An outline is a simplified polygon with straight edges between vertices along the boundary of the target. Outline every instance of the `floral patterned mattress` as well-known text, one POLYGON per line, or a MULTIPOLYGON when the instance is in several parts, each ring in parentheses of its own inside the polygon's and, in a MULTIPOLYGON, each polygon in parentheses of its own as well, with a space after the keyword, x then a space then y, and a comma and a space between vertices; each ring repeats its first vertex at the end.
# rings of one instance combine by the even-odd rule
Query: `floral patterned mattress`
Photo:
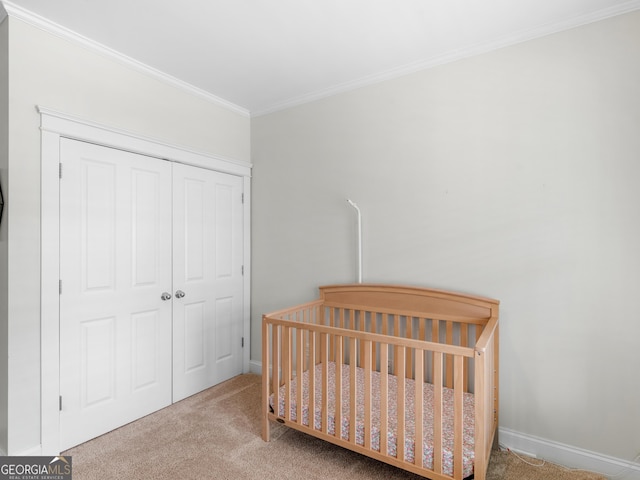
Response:
MULTIPOLYGON (((442 454, 443 474, 453 476, 454 430, 453 426, 454 398, 453 389, 443 388, 443 441, 442 454)), ((463 478, 473 474, 474 445, 474 394, 464 393, 463 404, 463 478)), ((433 469, 433 399, 434 389, 432 384, 426 383, 422 386, 424 394, 423 425, 424 436, 422 448, 423 464, 426 468, 433 469)), ((405 390, 405 461, 413 464, 415 453, 415 423, 414 412, 415 388, 413 379, 406 379, 405 390)), ((388 375, 388 432, 387 455, 397 458, 397 380, 395 376, 388 375)), ((372 450, 380 451, 380 373, 372 372, 372 395, 371 408, 372 412, 371 445, 372 450)), ((341 438, 349 441, 350 405, 350 369, 348 365, 342 365, 342 413, 341 438)), ((356 374, 357 389, 356 443, 364 447, 364 370, 357 367, 356 374)), ((335 367, 335 363, 329 362, 328 423, 328 433, 335 436, 335 367)), ((315 399, 314 428, 321 431, 322 379, 322 364, 315 366, 315 399)), ((302 424, 309 426, 309 421, 308 401, 309 400, 308 371, 303 373, 303 393, 302 424)), ((297 421, 296 392, 297 382, 293 380, 290 384, 290 414, 292 420, 297 421)), ((278 416, 284 417, 285 407, 285 385, 280 390, 278 416)), ((272 395, 270 401, 272 408, 274 408, 272 395)))

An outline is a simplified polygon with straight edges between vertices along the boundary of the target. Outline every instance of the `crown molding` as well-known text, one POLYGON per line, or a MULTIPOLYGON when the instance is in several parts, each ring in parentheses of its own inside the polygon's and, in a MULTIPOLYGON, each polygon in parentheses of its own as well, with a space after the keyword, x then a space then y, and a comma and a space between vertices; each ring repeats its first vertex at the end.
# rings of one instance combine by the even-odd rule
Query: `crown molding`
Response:
POLYGON ((630 0, 618 5, 580 16, 565 21, 552 23, 538 27, 521 31, 484 43, 476 44, 398 67, 382 72, 313 92, 285 100, 251 112, 252 117, 261 116, 329 97, 335 95, 421 71, 469 57, 486 53, 506 47, 574 28, 640 9, 640 0, 630 0))
POLYGON ((36 14, 17 5, 8 0, 1 0, 0 5, 0 21, 2 21, 2 5, 6 11, 6 15, 15 18, 63 39, 75 42, 88 49, 115 60, 127 66, 170 85, 202 98, 212 103, 247 117, 251 116, 250 112, 246 109, 214 95, 204 90, 147 65, 106 46, 36 14))

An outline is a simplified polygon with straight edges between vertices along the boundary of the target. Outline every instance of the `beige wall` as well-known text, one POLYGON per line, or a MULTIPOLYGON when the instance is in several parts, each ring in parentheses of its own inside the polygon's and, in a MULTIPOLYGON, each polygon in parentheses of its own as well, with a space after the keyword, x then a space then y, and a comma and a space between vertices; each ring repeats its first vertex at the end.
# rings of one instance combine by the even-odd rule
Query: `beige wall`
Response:
POLYGON ((9 121, 9 170, 11 177, 8 195, 11 201, 8 226, 9 263, 8 268, 9 299, 8 308, 9 361, 8 372, 8 453, 14 455, 33 451, 40 445, 40 266, 39 262, 40 244, 40 139, 38 105, 198 151, 231 159, 248 162, 250 153, 249 118, 142 73, 75 43, 59 38, 13 18, 9 18, 9 76, 10 88, 9 121))
POLYGON ((252 360, 260 362, 260 314, 315 297, 318 284, 356 281, 355 213, 344 200, 350 196, 363 212, 364 281, 432 285, 501 299, 501 427, 623 459, 634 458, 640 447, 640 430, 635 420, 640 402, 640 385, 634 372, 640 361, 640 320, 636 310, 640 278, 640 187, 640 12, 635 12, 261 117, 252 119, 253 211, 252 360))

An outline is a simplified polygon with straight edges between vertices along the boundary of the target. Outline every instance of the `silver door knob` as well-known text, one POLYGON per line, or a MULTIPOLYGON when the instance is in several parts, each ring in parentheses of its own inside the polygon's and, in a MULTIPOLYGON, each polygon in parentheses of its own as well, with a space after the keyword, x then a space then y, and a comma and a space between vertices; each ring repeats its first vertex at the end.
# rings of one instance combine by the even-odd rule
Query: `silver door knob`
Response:
POLYGON ((185 297, 186 293, 180 290, 177 290, 175 293, 175 297, 177 298, 181 298, 185 297))
POLYGON ((161 296, 161 298, 163 301, 167 301, 167 300, 171 299, 171 294, 170 294, 167 292, 163 292, 161 296))

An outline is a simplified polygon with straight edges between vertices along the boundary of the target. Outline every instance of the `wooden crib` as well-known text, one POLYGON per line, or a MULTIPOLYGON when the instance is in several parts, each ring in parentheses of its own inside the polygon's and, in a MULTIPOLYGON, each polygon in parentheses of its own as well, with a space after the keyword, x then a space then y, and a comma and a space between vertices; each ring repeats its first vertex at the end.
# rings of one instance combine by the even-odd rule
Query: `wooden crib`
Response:
POLYGON ((387 463, 432 479, 461 479, 474 475, 475 480, 484 480, 498 421, 498 301, 464 294, 416 287, 368 284, 320 286, 320 299, 263 316, 262 337, 262 438, 270 441, 270 421, 274 421, 387 463))

